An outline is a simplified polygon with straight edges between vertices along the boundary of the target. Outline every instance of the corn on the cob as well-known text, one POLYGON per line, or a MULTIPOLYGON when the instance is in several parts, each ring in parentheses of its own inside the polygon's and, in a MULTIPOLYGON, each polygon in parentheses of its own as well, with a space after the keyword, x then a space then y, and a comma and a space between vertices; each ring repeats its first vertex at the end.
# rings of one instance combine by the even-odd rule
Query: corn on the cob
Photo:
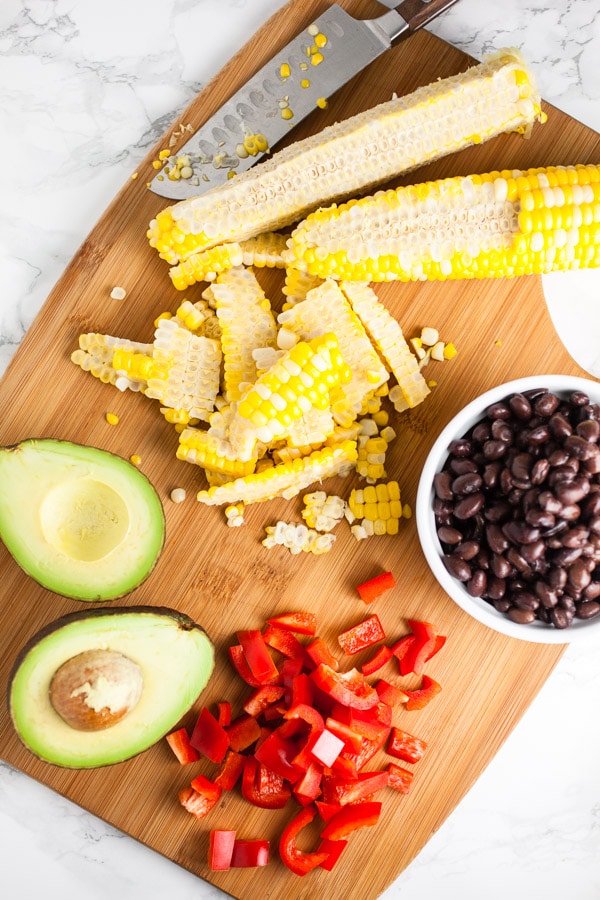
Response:
POLYGON ((79 335, 79 348, 72 353, 71 360, 83 370, 89 372, 104 383, 109 383, 121 390, 144 391, 146 384, 146 378, 133 378, 125 370, 113 368, 113 362, 115 351, 120 349, 132 353, 147 355, 152 354, 152 344, 131 341, 104 334, 90 332, 79 335))
POLYGON ((286 437, 291 427, 313 408, 326 411, 330 408, 332 393, 350 380, 350 370, 341 355, 336 336, 330 333, 315 338, 311 341, 300 341, 278 359, 273 367, 259 377, 242 396, 237 405, 228 430, 232 446, 239 459, 245 459, 254 454, 257 441, 269 445, 286 437))
POLYGON ((507 131, 527 132, 541 115, 539 97, 531 74, 518 51, 505 50, 463 73, 421 88, 403 98, 396 98, 323 130, 272 155, 269 159, 206 194, 165 208, 150 224, 148 239, 166 261, 173 265, 198 252, 226 242, 243 240, 265 231, 278 230, 305 215, 308 211, 339 197, 355 195, 422 164, 507 131))
POLYGON ((359 318, 354 312, 338 285, 330 279, 307 293, 305 300, 298 303, 278 315, 279 329, 278 342, 288 332, 303 340, 309 340, 328 331, 335 332, 344 359, 353 374, 339 402, 331 405, 334 418, 339 424, 347 425, 356 418, 366 397, 370 395, 388 379, 388 373, 369 339, 359 318))
POLYGON ((352 441, 345 441, 332 447, 325 447, 312 453, 308 456, 277 465, 221 485, 216 485, 198 493, 197 500, 208 505, 234 504, 240 502, 247 504, 269 500, 278 496, 289 499, 314 483, 333 476, 348 474, 356 463, 356 443, 352 441))
POLYGON ((418 362, 405 339, 400 325, 381 302, 369 284, 355 282, 344 282, 341 289, 361 321, 372 341, 396 380, 399 391, 390 391, 391 398, 397 411, 412 408, 422 402, 429 393, 429 388, 419 369, 418 362))
POLYGON ((257 373, 253 352, 255 348, 276 346, 276 324, 270 304, 252 271, 243 267, 236 267, 219 275, 210 290, 222 332, 221 341, 224 366, 224 394, 229 403, 239 400, 247 386, 255 381, 257 373))
POLYGON ((316 212, 299 225, 289 241, 296 265, 317 276, 371 282, 395 280, 406 281, 519 276, 600 265, 600 223, 597 216, 600 199, 600 165, 577 165, 494 172, 466 177, 455 177, 383 192, 371 197, 316 212))

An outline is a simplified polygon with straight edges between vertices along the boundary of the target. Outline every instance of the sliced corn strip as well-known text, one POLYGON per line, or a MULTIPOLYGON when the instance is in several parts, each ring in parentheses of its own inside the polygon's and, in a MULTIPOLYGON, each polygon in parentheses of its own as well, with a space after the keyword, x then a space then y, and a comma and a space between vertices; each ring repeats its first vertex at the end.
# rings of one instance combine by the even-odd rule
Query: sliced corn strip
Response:
POLYGON ((226 439, 216 436, 210 430, 206 431, 197 428, 187 427, 180 433, 177 451, 177 458, 202 467, 208 471, 225 475, 230 479, 245 476, 254 472, 256 467, 257 457, 244 461, 238 460, 233 452, 231 445, 226 439))
POLYGON ((148 235, 150 243, 170 265, 180 262, 192 254, 226 242, 240 241, 266 231, 276 231, 336 197, 351 196, 434 159, 508 131, 528 132, 541 114, 539 97, 532 76, 518 51, 505 49, 464 73, 422 87, 406 97, 394 99, 327 128, 276 153, 267 160, 205 194, 167 207, 150 223, 148 235))
POLYGON ((284 546, 293 554, 304 552, 312 553, 318 555, 329 551, 335 540, 335 536, 331 534, 324 534, 301 523, 287 523, 283 521, 278 521, 275 526, 266 526, 265 531, 267 536, 262 542, 263 546, 270 549, 276 546, 284 546))
POLYGON ((298 302, 307 298, 308 291, 316 287, 321 283, 321 279, 315 276, 311 276, 304 272, 292 267, 286 267, 285 280, 282 292, 286 298, 286 301, 283 308, 286 309, 298 302))
POLYGON ((342 289, 364 326, 377 349, 396 380, 398 390, 391 388, 389 396, 397 411, 414 407, 424 400, 430 392, 426 382, 419 369, 418 361, 411 351, 405 339, 399 324, 380 301, 370 285, 356 282, 343 282, 342 289))
POLYGON ((338 402, 332 405, 332 412, 337 423, 347 426, 356 418, 365 399, 388 379, 388 373, 367 335, 359 317, 355 313, 337 284, 330 279, 309 291, 305 300, 296 304, 278 315, 278 321, 284 332, 292 332, 305 341, 329 331, 335 332, 343 358, 351 370, 351 378, 338 402))
POLYGON ((247 504, 269 500, 277 496, 289 499, 312 484, 337 475, 347 475, 356 463, 356 443, 352 441, 345 441, 340 444, 315 451, 308 456, 277 465, 221 485, 216 485, 198 493, 197 497, 200 502, 209 505, 233 504, 240 502, 247 504))
POLYGON ((445 179, 383 192, 377 195, 316 212, 299 225, 291 239, 295 264, 316 276, 370 282, 397 280, 404 281, 507 277, 600 266, 600 223, 597 216, 600 199, 600 165, 577 165, 505 171, 445 179))
POLYGON ((288 235, 271 232, 263 232, 241 243, 242 257, 244 266, 259 268, 285 268, 284 256, 288 235))
POLYGON ((388 481, 368 486, 363 489, 355 489, 351 492, 348 502, 348 507, 356 520, 362 520, 355 523, 369 535, 398 534, 400 519, 404 516, 400 496, 400 488, 397 481, 388 481))
POLYGON ((222 333, 221 342, 224 365, 224 395, 229 402, 238 401, 248 385, 254 383, 257 373, 253 352, 257 348, 276 346, 276 324, 270 304, 252 271, 243 267, 237 267, 220 274, 210 289, 222 333))
POLYGON ((213 282, 218 274, 235 266, 241 266, 244 260, 242 249, 239 243, 234 242, 227 244, 222 244, 207 250, 191 254, 180 263, 169 270, 169 275, 173 285, 177 290, 184 290, 195 283, 203 281, 213 282))
POLYGON ((146 386, 146 378, 131 377, 125 370, 113 368, 113 360, 116 350, 123 350, 129 353, 138 353, 144 355, 152 355, 152 344, 131 341, 104 334, 91 332, 79 335, 79 348, 71 354, 71 360, 84 371, 89 372, 104 383, 111 384, 123 392, 128 389, 135 392, 144 391, 146 386))

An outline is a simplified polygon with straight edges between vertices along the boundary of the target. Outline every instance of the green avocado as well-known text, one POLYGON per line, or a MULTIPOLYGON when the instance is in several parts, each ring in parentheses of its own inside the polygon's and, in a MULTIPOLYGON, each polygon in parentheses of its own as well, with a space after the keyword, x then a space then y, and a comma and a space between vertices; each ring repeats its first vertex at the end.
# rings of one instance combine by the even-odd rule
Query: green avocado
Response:
POLYGON ((13 724, 22 742, 37 757, 55 765, 73 768, 92 768, 124 761, 147 749, 172 730, 194 703, 208 682, 214 667, 214 646, 204 630, 187 616, 172 609, 157 607, 132 607, 87 610, 68 615, 52 623, 32 638, 20 653, 9 679, 8 702, 13 724))
POLYGON ((84 601, 103 601, 115 599, 129 593, 149 575, 159 558, 165 540, 165 521, 162 503, 150 481, 131 463, 108 451, 65 441, 49 439, 30 439, 9 447, 0 448, 0 538, 21 568, 47 589, 67 597, 84 601))

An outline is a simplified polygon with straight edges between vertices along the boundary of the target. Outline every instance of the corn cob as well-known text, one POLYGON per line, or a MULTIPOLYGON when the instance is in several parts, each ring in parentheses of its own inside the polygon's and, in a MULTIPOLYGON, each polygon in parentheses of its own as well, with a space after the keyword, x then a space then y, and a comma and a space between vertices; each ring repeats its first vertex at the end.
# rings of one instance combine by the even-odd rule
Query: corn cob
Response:
POLYGON ((253 473, 256 467, 257 457, 244 461, 238 460, 233 452, 231 445, 226 439, 217 436, 209 430, 205 431, 197 428, 189 427, 180 432, 177 453, 177 458, 202 467, 208 471, 225 475, 230 479, 244 476, 253 473))
POLYGON ((276 323, 268 300, 251 270, 239 266, 220 274, 210 290, 222 332, 221 341, 224 365, 224 395, 229 402, 239 400, 247 385, 255 382, 257 371, 252 353, 255 348, 274 346, 276 342, 276 323))
POLYGON ((213 505, 234 504, 240 502, 247 504, 269 500, 279 496, 289 499, 312 484, 333 476, 348 474, 356 463, 356 443, 352 441, 345 441, 332 447, 325 447, 312 453, 308 456, 277 465, 221 485, 216 485, 198 493, 197 499, 204 504, 213 505))
POLYGON ((369 284, 345 281, 342 285, 342 290, 370 337, 395 379, 399 390, 391 389, 390 397, 397 411, 412 408, 422 402, 430 392, 426 382, 419 369, 418 361, 411 351, 405 339, 399 324, 380 301, 369 284))
POLYGON ((278 342, 287 333, 292 332, 298 339, 309 340, 328 331, 335 332, 343 358, 350 368, 352 376, 339 402, 331 407, 336 422, 347 425, 357 417, 364 399, 387 380, 388 374, 357 316, 337 284, 330 279, 308 292, 305 300, 280 313, 278 320, 280 327, 278 342))
POLYGON ((176 317, 181 325, 194 333, 219 340, 221 340, 221 331, 215 311, 208 304, 204 299, 193 303, 185 299, 176 310, 176 317))
POLYGON ((198 252, 226 242, 244 240, 262 232, 278 230, 306 215, 310 210, 340 197, 355 195, 432 160, 508 131, 528 132, 537 118, 541 118, 540 102, 533 79, 518 51, 505 50, 463 73, 420 88, 404 98, 396 98, 329 127, 272 155, 269 159, 202 196, 180 202, 162 210, 150 224, 147 238, 163 259, 173 265, 198 252))
POLYGON ((121 390, 144 391, 146 384, 146 378, 133 378, 124 370, 114 368, 113 363, 115 351, 119 349, 146 355, 152 353, 152 344, 136 342, 98 333, 92 333, 80 334, 78 349, 71 354, 71 360, 83 370, 89 372, 104 383, 109 383, 121 390))
POLYGON ((263 268, 286 268, 283 255, 286 248, 288 235, 271 232, 262 232, 240 243, 243 264, 248 267, 263 268))
POLYGON ((600 165, 577 165, 494 172, 466 177, 454 177, 389 191, 314 213, 298 226, 291 239, 295 264, 314 275, 353 281, 406 281, 517 276, 600 266, 600 224, 597 213, 600 196, 600 165))
POLYGON ((285 280, 282 292, 286 298, 283 308, 284 310, 306 298, 308 291, 316 287, 321 283, 321 279, 315 276, 311 276, 293 267, 286 267, 285 280))
POLYGON ((259 377, 241 397, 229 426, 228 433, 235 453, 239 459, 246 459, 254 454, 257 442, 269 445, 287 436, 291 427, 312 409, 328 410, 331 402, 331 394, 340 385, 346 384, 350 378, 350 371, 341 355, 336 336, 330 333, 316 338, 308 342, 300 341, 278 359, 274 366, 259 377))
POLYGON ((242 265, 244 258, 241 246, 236 242, 221 244, 207 250, 191 254, 181 262, 168 271, 173 285, 178 290, 184 290, 195 283, 203 281, 211 282, 215 280, 219 272, 225 271, 233 267, 242 265))

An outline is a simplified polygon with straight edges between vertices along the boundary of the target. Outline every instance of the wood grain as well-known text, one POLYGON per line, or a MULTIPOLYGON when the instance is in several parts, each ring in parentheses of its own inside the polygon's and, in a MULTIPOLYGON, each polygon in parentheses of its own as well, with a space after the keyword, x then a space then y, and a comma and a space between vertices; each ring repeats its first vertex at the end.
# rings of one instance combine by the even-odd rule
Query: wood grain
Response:
MULTIPOLYGON (((163 556, 151 577, 122 603, 175 606, 202 623, 217 646, 217 669, 197 708, 227 698, 239 704, 245 694, 229 668, 225 650, 239 628, 260 627, 266 615, 301 607, 318 613, 321 635, 333 642, 337 633, 362 618, 366 609, 354 590, 356 583, 384 568, 393 570, 399 586, 377 602, 376 609, 390 637, 405 633, 407 616, 431 619, 448 637, 448 645, 431 664, 430 674, 444 686, 438 698, 421 713, 402 712, 397 722, 429 742, 426 757, 416 766, 412 792, 406 797, 387 792, 380 826, 354 835, 342 861, 332 873, 318 872, 302 880, 287 871, 276 856, 265 870, 211 874, 205 862, 210 828, 237 828, 241 837, 277 838, 290 813, 253 810, 234 791, 199 824, 177 804, 177 791, 193 777, 175 763, 165 741, 128 763, 92 771, 63 770, 37 761, 18 743, 4 705, 0 711, 0 751, 3 759, 235 897, 342 898, 364 900, 377 896, 398 876, 445 820, 500 747, 560 659, 563 649, 510 639, 491 632, 456 608, 439 588, 423 560, 413 520, 404 521, 399 536, 358 543, 340 526, 333 552, 320 557, 290 555, 283 549, 266 551, 260 544, 264 526, 281 518, 299 520, 300 501, 277 501, 248 508, 245 527, 228 530, 220 510, 200 506, 192 498, 202 483, 196 468, 174 460, 177 438, 151 401, 134 394, 122 394, 83 374, 69 359, 80 332, 95 330, 137 340, 151 340, 155 315, 176 307, 182 297, 171 288, 164 265, 146 243, 146 224, 166 203, 145 189, 162 140, 111 204, 67 268, 25 338, 0 385, 0 443, 9 444, 31 436, 63 438, 101 447, 127 457, 136 452, 165 503, 168 538, 163 556), (170 490, 185 486, 190 500, 177 506, 168 501, 170 490), (110 301, 109 292, 118 283, 129 291, 125 301, 110 301), (107 426, 104 416, 108 410, 120 415, 118 428, 107 426)), ((409 336, 431 323, 459 347, 459 356, 430 373, 439 383, 423 406, 392 421, 399 434, 388 455, 388 473, 400 481, 404 500, 414 504, 419 474, 428 450, 445 423, 465 402, 497 383, 531 373, 585 374, 563 349, 550 320, 537 276, 515 280, 383 286, 377 290, 409 336)), ((298 127, 295 138, 391 96, 468 68, 472 60, 425 32, 420 32, 342 89, 326 109, 298 127)), ((421 169, 417 179, 520 166, 598 162, 600 136, 546 104, 549 119, 528 141, 511 134, 421 169)), ((28 579, 0 546, 1 637, 0 681, 4 690, 16 653, 39 628, 83 604, 51 594, 28 579)), ((198 126, 259 67, 328 5, 320 0, 294 0, 266 24, 192 104, 180 120, 198 126)), ((356 16, 376 16, 382 9, 376 3, 347 0, 341 4, 356 16)), ((281 302, 279 273, 258 274, 275 307, 281 302)), ((348 495, 352 479, 327 485, 348 495)), ((383 753, 372 766, 386 763, 383 753)))

